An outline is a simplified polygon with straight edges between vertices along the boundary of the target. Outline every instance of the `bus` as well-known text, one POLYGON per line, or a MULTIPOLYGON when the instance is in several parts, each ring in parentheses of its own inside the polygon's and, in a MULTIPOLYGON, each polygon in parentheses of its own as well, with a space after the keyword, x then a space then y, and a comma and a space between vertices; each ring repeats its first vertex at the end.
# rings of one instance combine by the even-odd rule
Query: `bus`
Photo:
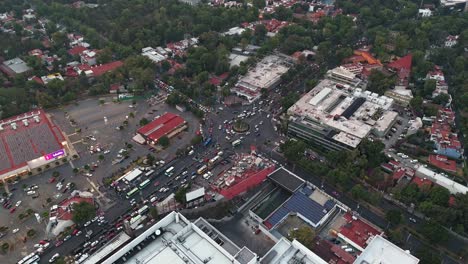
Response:
POLYGON ((237 141, 236 139, 233 143, 232 141, 232 146, 235 147, 241 144, 241 140, 239 138, 237 141))
POLYGON ((140 190, 143 189, 149 185, 150 181, 150 179, 148 179, 146 180, 141 183, 140 182, 139 188, 140 190))
POLYGON ((214 158, 210 159, 208 163, 209 163, 209 166, 212 166, 216 164, 221 158, 219 155, 215 156, 214 158))
POLYGON ((147 177, 151 176, 154 172, 154 170, 151 170, 145 173, 146 178, 147 177))
POLYGON ((138 210, 138 214, 141 215, 145 215, 147 212, 148 214, 149 208, 147 205, 144 205, 143 207, 138 210))
POLYGON ((40 260, 40 257, 34 253, 32 253, 30 254, 19 261, 16 263, 21 264, 28 264, 32 263, 37 262, 40 260))
POLYGON ((169 168, 165 171, 165 175, 168 177, 171 177, 173 175, 174 171, 174 167, 173 166, 169 168))
POLYGON ((131 218, 129 224, 130 222, 130 226, 131 225, 137 222, 139 223, 139 222, 142 217, 142 215, 137 215, 131 218))
POLYGON ((131 190, 131 191, 126 194, 126 198, 128 199, 135 195, 136 195, 139 190, 136 186, 135 188, 131 190))
POLYGON ((201 175, 202 174, 209 168, 205 165, 204 165, 197 170, 197 174, 201 175))

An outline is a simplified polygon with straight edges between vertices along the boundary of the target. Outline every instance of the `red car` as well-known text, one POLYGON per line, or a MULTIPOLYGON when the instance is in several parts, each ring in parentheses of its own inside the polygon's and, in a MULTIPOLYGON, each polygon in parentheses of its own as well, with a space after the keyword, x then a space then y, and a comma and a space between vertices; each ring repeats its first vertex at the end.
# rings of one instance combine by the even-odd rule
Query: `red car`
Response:
POLYGON ((56 180, 56 178, 55 177, 51 177, 48 182, 50 183, 54 183, 56 180))
POLYGON ((16 211, 16 207, 14 207, 10 209, 10 213, 14 213, 16 211))
POLYGON ((58 240, 55 244, 56 248, 57 247, 61 246, 64 242, 62 240, 58 240))
POLYGON ((40 239, 39 244, 43 245, 48 243, 48 241, 46 240, 41 240, 40 239))
POLYGON ((158 181, 157 180, 154 184, 155 187, 161 184, 160 183, 159 181, 158 181))
POLYGON ((72 235, 76 235, 79 231, 78 229, 74 229, 74 232, 73 230, 72 235))

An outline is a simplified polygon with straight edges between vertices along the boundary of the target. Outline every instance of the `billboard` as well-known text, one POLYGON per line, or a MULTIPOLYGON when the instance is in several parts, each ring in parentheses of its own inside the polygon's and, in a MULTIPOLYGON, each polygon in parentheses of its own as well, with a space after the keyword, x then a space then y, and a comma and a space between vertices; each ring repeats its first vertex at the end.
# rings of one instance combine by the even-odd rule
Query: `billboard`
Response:
POLYGON ((44 155, 45 160, 49 160, 54 159, 61 156, 65 154, 65 153, 64 149, 59 149, 61 150, 58 150, 54 152, 44 155))

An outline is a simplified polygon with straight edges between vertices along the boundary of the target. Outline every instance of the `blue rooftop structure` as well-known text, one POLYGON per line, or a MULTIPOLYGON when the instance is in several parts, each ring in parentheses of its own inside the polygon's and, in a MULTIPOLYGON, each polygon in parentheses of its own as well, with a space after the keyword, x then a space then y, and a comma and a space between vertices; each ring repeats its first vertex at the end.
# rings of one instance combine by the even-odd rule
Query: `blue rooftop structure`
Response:
POLYGON ((334 208, 336 204, 333 200, 327 200, 323 206, 309 197, 314 191, 310 186, 306 186, 301 189, 297 191, 280 207, 274 212, 270 216, 265 222, 265 224, 268 228, 272 228, 279 223, 286 217, 291 213, 296 213, 301 216, 301 218, 315 227, 319 225, 320 221, 334 208))

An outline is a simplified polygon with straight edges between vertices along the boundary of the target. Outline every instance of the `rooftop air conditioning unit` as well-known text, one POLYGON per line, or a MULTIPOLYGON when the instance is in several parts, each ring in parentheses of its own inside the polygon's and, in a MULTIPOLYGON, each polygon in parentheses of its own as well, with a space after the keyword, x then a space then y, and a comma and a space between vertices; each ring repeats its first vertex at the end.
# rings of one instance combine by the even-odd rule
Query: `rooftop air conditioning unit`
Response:
POLYGON ((40 121, 40 120, 39 116, 35 115, 33 118, 36 123, 39 123, 40 121))
POLYGON ((26 128, 29 124, 27 119, 23 119, 22 121, 25 127, 26 125, 26 128))
POLYGON ((12 124, 11 122, 11 126, 13 130, 16 130, 17 129, 17 125, 14 121, 12 124))

